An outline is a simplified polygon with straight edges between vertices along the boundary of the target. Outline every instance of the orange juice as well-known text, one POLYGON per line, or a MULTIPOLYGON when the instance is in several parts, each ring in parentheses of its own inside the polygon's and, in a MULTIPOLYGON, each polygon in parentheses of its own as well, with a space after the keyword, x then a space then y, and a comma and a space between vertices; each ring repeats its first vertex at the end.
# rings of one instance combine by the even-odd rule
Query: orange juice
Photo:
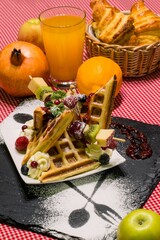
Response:
POLYGON ((83 55, 83 51, 85 32, 85 19, 79 16, 65 15, 58 15, 60 16, 55 16, 44 19, 42 23, 42 32, 45 49, 46 53, 50 66, 51 76, 56 79, 60 81, 64 81, 66 82, 70 81, 74 81, 77 73, 78 68, 82 62, 83 55))

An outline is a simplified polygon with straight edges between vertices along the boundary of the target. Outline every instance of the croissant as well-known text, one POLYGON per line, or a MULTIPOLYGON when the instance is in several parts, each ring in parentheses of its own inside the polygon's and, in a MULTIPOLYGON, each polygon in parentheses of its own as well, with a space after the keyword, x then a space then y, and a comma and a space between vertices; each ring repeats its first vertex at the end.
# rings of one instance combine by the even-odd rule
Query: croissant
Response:
POLYGON ((149 9, 146 7, 143 0, 138 0, 132 7, 130 13, 130 14, 134 21, 135 33, 139 34, 140 33, 152 33, 152 34, 160 37, 160 17, 154 13, 149 9))
POLYGON ((106 43, 118 44, 123 45, 128 41, 134 28, 133 24, 133 20, 130 15, 126 15, 121 12, 116 8, 112 6, 105 0, 91 0, 90 5, 92 9, 92 14, 93 20, 92 27, 96 37, 102 41, 106 43))
POLYGON ((152 35, 146 35, 148 34, 140 35, 138 36, 134 34, 135 35, 132 35, 128 43, 129 46, 138 46, 147 45, 145 44, 149 45, 159 41, 160 39, 158 36, 152 35))
POLYGON ((149 9, 146 7, 143 0, 138 0, 132 7, 130 13, 130 14, 134 21, 134 34, 131 38, 129 42, 129 45, 138 45, 151 44, 155 42, 160 40, 160 17, 154 13, 149 9))

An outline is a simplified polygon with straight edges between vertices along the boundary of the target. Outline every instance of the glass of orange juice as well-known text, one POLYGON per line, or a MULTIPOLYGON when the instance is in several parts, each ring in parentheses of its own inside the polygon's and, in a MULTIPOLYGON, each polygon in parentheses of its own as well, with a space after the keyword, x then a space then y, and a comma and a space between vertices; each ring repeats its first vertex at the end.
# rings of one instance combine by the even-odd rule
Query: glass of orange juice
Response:
POLYGON ((83 58, 83 54, 85 34, 86 14, 84 11, 78 8, 69 6, 61 6, 57 7, 51 8, 42 12, 39 17, 41 24, 42 33, 45 50, 48 61, 50 66, 51 78, 53 80, 54 84, 60 87, 66 87, 75 82, 77 71, 82 62, 83 58))

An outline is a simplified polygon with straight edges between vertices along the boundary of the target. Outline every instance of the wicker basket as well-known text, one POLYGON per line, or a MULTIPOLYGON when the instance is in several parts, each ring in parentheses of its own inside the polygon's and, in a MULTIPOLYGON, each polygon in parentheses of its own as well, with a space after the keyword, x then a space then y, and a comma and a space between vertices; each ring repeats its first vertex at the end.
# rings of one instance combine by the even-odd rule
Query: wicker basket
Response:
POLYGON ((104 43, 97 39, 94 35, 92 28, 91 23, 87 25, 86 36, 86 49, 89 57, 98 56, 104 56, 110 58, 116 62, 121 67, 122 71, 124 77, 138 77, 146 75, 153 72, 160 67, 160 41, 150 45, 146 45, 138 47, 128 46, 112 45, 104 43))

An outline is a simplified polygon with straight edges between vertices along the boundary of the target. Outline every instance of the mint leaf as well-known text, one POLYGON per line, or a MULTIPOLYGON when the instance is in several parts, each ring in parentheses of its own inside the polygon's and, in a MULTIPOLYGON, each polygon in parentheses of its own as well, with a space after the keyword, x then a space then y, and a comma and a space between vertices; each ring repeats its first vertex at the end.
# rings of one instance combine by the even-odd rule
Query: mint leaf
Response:
POLYGON ((53 102, 51 101, 47 101, 46 103, 45 101, 45 106, 48 107, 49 107, 53 106, 53 102))
POLYGON ((53 116, 56 117, 60 115, 64 110, 65 108, 63 103, 58 104, 60 105, 54 105, 54 106, 50 108, 50 110, 53 116))
POLYGON ((51 96, 51 99, 60 99, 65 97, 66 96, 66 92, 61 90, 56 90, 58 91, 53 92, 51 96))
POLYGON ((61 114, 61 110, 55 105, 54 106, 50 108, 50 110, 53 116, 56 117, 60 115, 61 114))

